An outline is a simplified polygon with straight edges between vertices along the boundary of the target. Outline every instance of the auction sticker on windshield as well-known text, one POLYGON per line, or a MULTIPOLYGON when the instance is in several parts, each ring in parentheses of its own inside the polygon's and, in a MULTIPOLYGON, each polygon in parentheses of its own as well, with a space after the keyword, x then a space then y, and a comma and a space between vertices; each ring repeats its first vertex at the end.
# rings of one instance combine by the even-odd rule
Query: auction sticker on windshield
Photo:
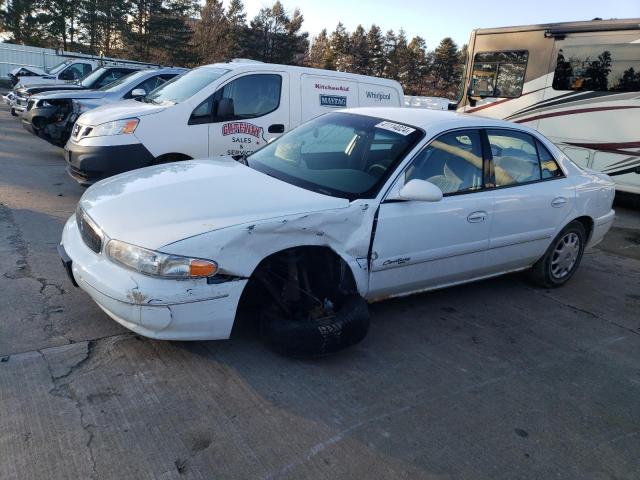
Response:
POLYGON ((391 131, 400 134, 404 136, 410 135, 411 133, 415 132, 415 129, 404 125, 388 121, 384 121, 375 125, 375 127, 391 131))

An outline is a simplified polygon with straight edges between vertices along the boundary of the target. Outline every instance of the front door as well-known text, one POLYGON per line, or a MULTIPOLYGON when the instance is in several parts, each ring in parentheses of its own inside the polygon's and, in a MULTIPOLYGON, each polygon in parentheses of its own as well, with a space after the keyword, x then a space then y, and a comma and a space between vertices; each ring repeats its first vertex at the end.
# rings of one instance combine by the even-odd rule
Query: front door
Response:
POLYGON ((431 288, 483 276, 487 268, 486 260, 493 205, 493 192, 486 189, 485 173, 487 165, 484 160, 480 132, 476 130, 460 130, 443 134, 430 143, 411 163, 399 180, 403 184, 413 179, 426 180, 438 186, 443 192, 443 200, 435 202, 389 200, 380 205, 371 256, 370 295, 372 299, 431 288))
POLYGON ((231 80, 217 91, 213 96, 214 120, 209 126, 209 156, 230 155, 247 155, 259 149, 272 139, 289 130, 289 81, 288 74, 281 72, 262 72, 242 75, 231 80), (221 100, 232 104, 233 114, 224 116, 217 115, 215 109, 221 100))

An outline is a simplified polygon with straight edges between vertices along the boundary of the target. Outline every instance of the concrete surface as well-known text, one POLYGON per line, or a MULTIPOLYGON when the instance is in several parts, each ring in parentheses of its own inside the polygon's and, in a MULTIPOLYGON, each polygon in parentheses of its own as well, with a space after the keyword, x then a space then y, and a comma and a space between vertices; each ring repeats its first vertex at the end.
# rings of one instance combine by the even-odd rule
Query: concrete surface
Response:
POLYGON ((532 288, 518 275, 373 305, 371 331, 363 343, 341 354, 313 361, 292 360, 273 353, 261 345, 255 332, 248 328, 231 341, 187 343, 153 341, 130 334, 115 324, 67 280, 55 252, 64 220, 72 213, 83 190, 66 176, 61 151, 25 132, 17 121, 0 107, 0 479, 164 479, 284 478, 536 479, 639 479, 640 473, 640 211, 621 210, 613 232, 600 247, 586 254, 574 279, 562 289, 548 291, 532 288))

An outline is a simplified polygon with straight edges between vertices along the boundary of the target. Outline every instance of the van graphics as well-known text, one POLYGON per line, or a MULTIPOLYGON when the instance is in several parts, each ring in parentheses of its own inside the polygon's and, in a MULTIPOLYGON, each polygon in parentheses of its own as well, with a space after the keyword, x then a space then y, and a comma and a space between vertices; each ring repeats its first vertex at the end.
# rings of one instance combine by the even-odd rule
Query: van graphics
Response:
POLYGON ((315 86, 316 89, 323 90, 335 91, 344 92, 349 92, 350 88, 351 87, 347 86, 337 85, 339 86, 316 83, 315 86))
POLYGON ((320 106, 331 107, 347 107, 347 97, 345 96, 331 95, 319 94, 320 102, 320 106))
POLYGON ((378 91, 379 92, 367 91, 366 92, 366 97, 369 99, 373 99, 379 102, 391 100, 391 93, 386 93, 378 91))
POLYGON ((251 154, 257 149, 261 148, 261 145, 268 143, 264 136, 264 128, 248 122, 230 122, 222 125, 222 134, 224 137, 231 136, 231 144, 226 153, 228 155, 241 155, 245 156, 251 154))
POLYGON ((246 122, 233 122, 231 123, 227 123, 222 126, 222 132, 223 136, 234 135, 249 135, 259 139, 265 140, 263 133, 263 128, 254 124, 246 122))

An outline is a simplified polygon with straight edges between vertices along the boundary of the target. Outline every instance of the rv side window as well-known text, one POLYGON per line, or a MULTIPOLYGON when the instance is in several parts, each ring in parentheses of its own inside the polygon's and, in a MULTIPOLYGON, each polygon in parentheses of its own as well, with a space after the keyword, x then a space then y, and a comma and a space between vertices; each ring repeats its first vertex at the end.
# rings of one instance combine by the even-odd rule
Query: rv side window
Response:
POLYGON ((640 91, 640 45, 634 44, 612 44, 608 45, 585 45, 563 46, 559 48, 552 87, 556 90, 592 91, 605 92, 609 91, 620 92, 640 91))
POLYGON ((281 88, 282 80, 280 75, 274 74, 254 74, 244 76, 230 82, 215 93, 215 106, 222 99, 229 99, 233 108, 233 116, 218 117, 214 118, 214 122, 219 121, 226 121, 240 119, 249 119, 263 116, 274 111, 279 107, 281 94, 281 88))
POLYGON ((519 97, 522 91, 528 57, 528 51, 504 51, 502 52, 491 52, 477 53, 474 58, 469 94, 473 96, 511 98, 519 97))

